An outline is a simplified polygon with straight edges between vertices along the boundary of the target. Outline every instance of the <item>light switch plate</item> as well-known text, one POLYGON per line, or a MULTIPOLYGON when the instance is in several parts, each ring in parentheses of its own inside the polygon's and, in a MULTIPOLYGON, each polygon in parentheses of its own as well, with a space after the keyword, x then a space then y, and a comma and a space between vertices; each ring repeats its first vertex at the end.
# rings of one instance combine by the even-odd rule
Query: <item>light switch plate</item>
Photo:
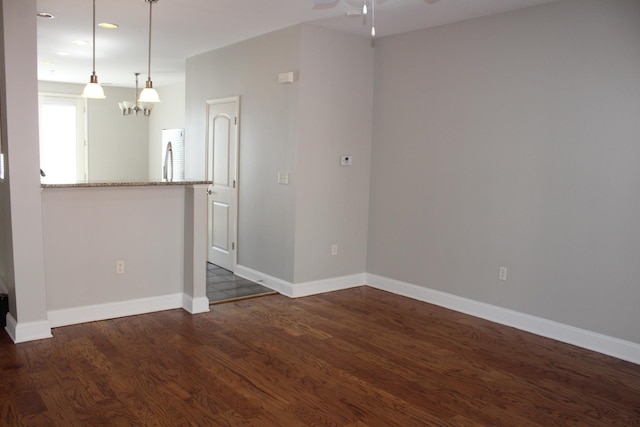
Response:
POLYGON ((352 156, 342 156, 340 162, 341 166, 351 166, 352 164, 352 156))
POLYGON ((278 184, 283 185, 288 185, 289 183, 289 174, 286 172, 278 172, 278 184))

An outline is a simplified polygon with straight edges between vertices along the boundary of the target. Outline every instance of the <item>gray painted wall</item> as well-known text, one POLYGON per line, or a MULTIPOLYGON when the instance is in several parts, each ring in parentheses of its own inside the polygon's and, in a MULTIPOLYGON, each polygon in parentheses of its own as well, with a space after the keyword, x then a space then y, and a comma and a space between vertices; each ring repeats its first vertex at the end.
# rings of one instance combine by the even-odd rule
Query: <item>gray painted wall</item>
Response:
POLYGON ((238 262, 242 265, 288 281, 293 281, 295 197, 296 179, 295 166, 298 84, 278 84, 278 73, 298 70, 299 56, 299 29, 295 27, 259 37, 231 46, 189 58, 186 65, 186 125, 185 142, 187 178, 201 179, 205 177, 205 154, 206 100, 240 95, 239 208, 238 262), (277 175, 279 171, 292 173, 289 185, 277 185, 277 175))
POLYGON ((366 267, 366 262, 373 90, 373 50, 368 37, 356 37, 311 26, 301 26, 298 132, 296 152, 296 177, 295 264, 294 283, 298 283, 362 273, 366 267), (353 166, 340 166, 340 158, 343 154, 353 157, 353 166), (331 256, 332 244, 338 244, 338 256, 331 256))
POLYGON ((298 283, 362 273, 365 269, 373 83, 373 51, 367 38, 360 38, 310 26, 296 26, 191 58, 187 62, 187 174, 195 178, 204 178, 206 100, 235 95, 241 96, 239 196, 239 237, 238 264, 292 283, 298 283), (296 80, 293 84, 278 84, 278 73, 295 72, 296 80), (290 184, 280 186, 277 182, 278 171, 290 173, 290 184), (355 160, 352 167, 340 167, 340 155, 351 155, 355 160), (331 256, 331 244, 339 244, 339 255, 331 256))
MULTIPOLYGON (((5 172, 5 179, 0 179, 0 292, 8 292, 11 286, 11 294, 13 299, 15 293, 14 288, 13 253, 12 244, 10 190, 6 173, 7 161, 6 157, 7 145, 7 135, 6 126, 1 125, 6 122, 7 101, 5 94, 5 66, 4 43, 4 19, 0 19, 0 83, 2 90, 0 90, 0 153, 4 153, 3 164, 2 166, 5 172)), ((0 2, 0 13, 2 10, 2 2, 0 2)), ((12 299, 14 305, 16 300, 12 299)))
POLYGON ((49 311, 175 294, 183 291, 184 265, 184 236, 185 189, 181 186, 169 187, 138 187, 45 189, 42 194, 47 307, 49 311), (115 267, 118 260, 125 260, 125 273, 117 276, 115 267))
POLYGON ((7 178, 0 186, 0 197, 3 212, 0 218, 3 241, 0 265, 4 284, 9 293, 10 312, 19 323, 47 322, 45 294, 40 188, 37 110, 36 43, 35 0, 14 1, 2 0, 3 65, 5 77, 1 83, 2 103, 2 145, 6 156, 7 178))
POLYGON ((134 101, 135 90, 131 88, 103 87, 107 98, 103 100, 89 100, 88 110, 89 164, 89 179, 95 181, 111 180, 128 181, 139 181, 148 179, 148 159, 149 127, 148 118, 131 116, 123 117, 117 103, 126 100, 134 101))
POLYGON ((367 271, 635 342, 640 342, 639 278, 640 228, 640 174, 637 161, 640 157, 640 49, 640 2, 633 0, 567 0, 562 2, 378 40, 376 48, 374 128, 370 220, 367 271), (508 281, 498 281, 498 267, 508 266, 508 281))

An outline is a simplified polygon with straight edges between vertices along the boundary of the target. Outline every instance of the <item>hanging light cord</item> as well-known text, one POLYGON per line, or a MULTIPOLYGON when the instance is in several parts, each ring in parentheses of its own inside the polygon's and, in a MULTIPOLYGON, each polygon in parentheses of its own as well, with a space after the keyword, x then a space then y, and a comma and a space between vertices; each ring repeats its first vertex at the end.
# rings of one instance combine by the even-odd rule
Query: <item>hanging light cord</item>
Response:
POLYGON ((96 70, 95 61, 96 53, 95 55, 96 47, 95 49, 96 31, 96 9, 95 5, 97 0, 93 0, 93 41, 92 45, 93 55, 93 66, 92 75, 94 76, 96 75, 95 68, 96 70))
POLYGON ((372 23, 371 32, 371 36, 372 38, 376 36, 375 25, 375 1, 377 0, 372 0, 371 5, 372 23))
POLYGON ((150 2, 149 25, 149 43, 148 52, 149 50, 148 57, 148 81, 151 81, 150 75, 150 71, 151 67, 150 68, 151 60, 151 54, 152 22, 152 9, 153 3, 157 0, 146 0, 150 2))

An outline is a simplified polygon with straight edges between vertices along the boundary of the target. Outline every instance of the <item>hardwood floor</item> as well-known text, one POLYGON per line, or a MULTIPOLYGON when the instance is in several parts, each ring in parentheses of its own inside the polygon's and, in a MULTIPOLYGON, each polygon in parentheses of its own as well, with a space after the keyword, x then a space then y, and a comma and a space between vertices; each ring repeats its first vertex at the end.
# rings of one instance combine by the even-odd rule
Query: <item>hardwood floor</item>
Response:
POLYGON ((176 310, 54 329, 54 339, 14 345, 5 334, 0 334, 0 425, 59 426, 407 426, 640 426, 640 366, 367 287, 353 289, 297 299, 277 295, 212 306, 212 312, 195 316, 176 310))

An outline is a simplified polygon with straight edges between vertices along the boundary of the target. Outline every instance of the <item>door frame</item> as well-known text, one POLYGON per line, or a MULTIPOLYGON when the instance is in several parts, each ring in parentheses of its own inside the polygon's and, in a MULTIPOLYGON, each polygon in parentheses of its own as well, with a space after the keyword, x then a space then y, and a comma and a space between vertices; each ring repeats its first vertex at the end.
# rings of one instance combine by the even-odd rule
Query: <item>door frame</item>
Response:
MULTIPOLYGON (((210 124, 209 117, 211 106, 214 105, 234 102, 236 107, 235 112, 236 121, 235 126, 235 136, 236 142, 234 151, 235 159, 235 168, 233 176, 236 185, 232 192, 233 202, 235 205, 235 211, 231 218, 233 222, 231 226, 231 239, 234 245, 232 249, 232 272, 234 272, 237 265, 238 242, 237 235, 238 237, 239 199, 239 191, 240 183, 239 176, 240 126, 241 122, 240 113, 240 96, 227 97, 212 99, 206 101, 206 119, 205 138, 206 142, 205 149, 205 173, 206 181, 213 182, 213 177, 209 176, 210 164, 212 161, 212 154, 210 147, 210 124)), ((210 205, 207 201, 207 221, 210 221, 210 205)), ((212 230, 207 230, 208 233, 212 230)))

